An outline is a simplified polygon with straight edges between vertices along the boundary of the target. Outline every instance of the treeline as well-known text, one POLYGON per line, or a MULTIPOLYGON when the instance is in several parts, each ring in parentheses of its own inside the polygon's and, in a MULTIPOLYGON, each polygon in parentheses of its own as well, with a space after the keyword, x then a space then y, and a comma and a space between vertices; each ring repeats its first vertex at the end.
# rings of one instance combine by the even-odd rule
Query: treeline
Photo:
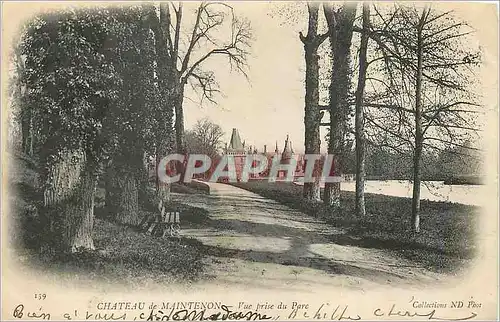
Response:
MULTIPOLYGON (((443 149, 443 151, 436 152, 432 151, 428 151, 422 155, 422 180, 427 181, 446 181, 452 182, 457 179, 462 178, 470 178, 464 182, 468 182, 476 184, 482 175, 482 161, 480 156, 469 154, 459 154, 456 149, 443 149)), ((366 150, 365 171, 367 180, 411 180, 413 173, 412 169, 413 165, 413 160, 411 154, 402 154, 375 146, 367 145, 366 150)), ((345 173, 356 173, 356 155, 354 150, 347 155, 348 161, 345 168, 345 173)))
POLYGON ((189 28, 183 22, 183 4, 163 3, 158 6, 147 4, 117 7, 99 7, 87 9, 70 9, 37 16, 27 22, 23 27, 12 51, 12 65, 14 69, 10 84, 12 118, 9 133, 11 148, 35 161, 42 184, 38 187, 44 198, 38 210, 43 226, 39 228, 47 236, 42 247, 55 252, 74 252, 81 249, 94 249, 92 235, 96 189, 99 182, 105 182, 105 207, 109 216, 121 224, 134 225, 139 223, 139 206, 152 202, 152 198, 168 200, 170 187, 156 180, 155 190, 148 187, 148 159, 155 157, 157 161, 171 151, 186 153, 183 111, 184 86, 190 82, 206 98, 213 99, 217 89, 213 72, 202 69, 204 61, 214 56, 221 55, 229 57, 243 72, 250 33, 248 23, 237 19, 231 7, 224 4, 199 3, 194 12, 194 24, 189 28), (190 56, 200 48, 205 49, 202 45, 224 27, 231 31, 228 37, 219 43, 213 41, 206 52, 196 53, 199 58, 191 61, 190 56))

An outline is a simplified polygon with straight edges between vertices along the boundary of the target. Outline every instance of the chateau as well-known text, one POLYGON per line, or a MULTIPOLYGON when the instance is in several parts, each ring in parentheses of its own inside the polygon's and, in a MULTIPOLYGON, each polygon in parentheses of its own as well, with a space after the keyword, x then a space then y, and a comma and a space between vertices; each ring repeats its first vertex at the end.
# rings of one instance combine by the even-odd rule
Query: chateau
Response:
MULTIPOLYGON (((281 152, 277 142, 273 152, 267 152, 267 146, 265 144, 261 153, 255 146, 246 146, 244 139, 243 142, 237 129, 233 128, 229 143, 226 143, 221 155, 212 160, 209 169, 202 173, 194 173, 192 178, 204 180, 209 180, 218 167, 222 159, 226 156, 231 156, 233 162, 237 181, 241 180, 246 158, 250 155, 261 154, 267 159, 267 166, 261 173, 249 173, 249 180, 269 179, 271 169, 277 169, 271 177, 278 181, 283 180, 303 181, 304 173, 306 166, 306 159, 304 154, 298 154, 293 150, 292 143, 288 135, 284 142, 284 147, 281 152), (295 160, 296 164, 294 173, 287 179, 288 171, 272 165, 276 157, 279 161, 279 164, 284 165, 290 164, 291 160, 295 160)), ((157 175, 155 170, 156 166, 155 162, 152 158, 149 163, 150 178, 153 178, 157 175)), ((167 165, 167 175, 172 176, 177 172, 170 161, 167 165)), ((342 174, 343 181, 353 181, 355 177, 351 174, 342 174)), ((222 176, 217 180, 220 182, 228 182, 230 178, 222 176)), ((322 169, 325 161, 323 156, 317 165, 322 169)), ((252 168, 258 168, 257 160, 256 159, 252 165, 252 168)), ((201 167, 202 161, 196 161, 195 167, 201 167)), ((229 171, 227 163, 223 171, 229 171)), ((186 158, 184 165, 188 162, 186 158)), ((330 171, 330 176, 334 174, 330 171)))
MULTIPOLYGON (((287 134, 283 150, 280 155, 277 141, 274 152, 267 152, 267 145, 264 145, 262 152, 259 152, 256 147, 250 145, 247 148, 244 140, 243 143, 237 129, 233 127, 230 142, 224 147, 223 155, 230 155, 234 157, 236 172, 238 180, 240 179, 246 156, 250 154, 260 154, 265 155, 268 161, 268 165, 267 170, 259 174, 251 174, 250 178, 256 179, 261 178, 267 178, 269 174, 269 170, 271 167, 272 161, 275 156, 279 156, 281 164, 289 164, 291 159, 293 158, 297 161, 296 170, 294 174, 295 178, 304 176, 304 169, 305 163, 303 154, 296 154, 293 149, 292 144, 287 134)), ((278 172, 277 179, 282 179, 286 177, 286 171, 280 170, 278 172)))

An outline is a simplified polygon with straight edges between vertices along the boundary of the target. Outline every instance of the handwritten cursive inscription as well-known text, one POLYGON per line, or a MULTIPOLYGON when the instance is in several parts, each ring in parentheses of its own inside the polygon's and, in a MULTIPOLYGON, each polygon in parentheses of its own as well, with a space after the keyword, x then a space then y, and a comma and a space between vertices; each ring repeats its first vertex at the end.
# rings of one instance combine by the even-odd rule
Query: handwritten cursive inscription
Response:
MULTIPOLYGON (((232 311, 228 305, 221 305, 220 309, 207 311, 207 309, 200 310, 180 309, 172 308, 170 311, 161 309, 157 310, 151 307, 151 312, 143 312, 133 318, 133 320, 151 321, 225 321, 229 320, 233 321, 242 320, 253 321, 278 320, 279 316, 273 317, 254 311, 232 311)), ((396 304, 392 304, 385 309, 381 307, 374 309, 368 319, 384 319, 390 317, 395 317, 401 320, 422 320, 445 321, 463 321, 475 318, 477 315, 474 311, 462 316, 457 314, 453 317, 446 315, 438 314, 437 309, 425 310, 419 310, 403 308, 398 308, 396 304)), ((345 320, 356 321, 361 320, 368 317, 366 316, 362 317, 347 305, 330 305, 330 303, 324 303, 315 309, 310 310, 304 308, 294 307, 288 315, 288 320, 305 319, 312 320, 347 321, 345 320)), ((12 312, 12 316, 16 319, 51 320, 51 314, 45 311, 41 307, 36 311, 28 311, 23 304, 18 304, 12 312)), ((102 312, 95 313, 87 311, 81 318, 85 320, 101 320, 108 321, 127 320, 127 313, 111 312, 106 313, 102 312)), ((65 313, 61 316, 67 320, 79 319, 78 310, 74 310, 74 313, 65 313)))
POLYGON ((473 312, 470 313, 470 315, 463 317, 457 317, 453 318, 438 316, 436 314, 436 309, 431 310, 424 313, 420 313, 415 311, 409 310, 400 310, 396 308, 396 304, 392 304, 391 308, 387 312, 380 308, 378 308, 373 311, 373 315, 377 317, 388 317, 393 316, 411 318, 426 318, 429 320, 452 321, 462 321, 469 320, 477 316, 477 314, 473 312))
POLYGON ((209 320, 216 321, 223 320, 221 321, 230 320, 260 320, 270 320, 272 317, 252 311, 242 312, 232 311, 225 305, 221 305, 222 311, 210 314, 207 314, 205 309, 200 311, 194 310, 189 311, 185 309, 175 311, 172 309, 169 313, 165 313, 161 310, 156 311, 152 310, 148 315, 141 312, 140 319, 145 319, 148 321, 171 321, 169 320, 178 321, 205 321, 209 320))
POLYGON ((310 319, 319 320, 339 320, 337 321, 346 320, 355 320, 353 321, 361 320, 361 316, 357 314, 348 314, 349 306, 347 305, 337 305, 334 307, 330 307, 330 303, 322 303, 319 307, 313 314, 306 310, 301 311, 299 307, 293 308, 288 316, 288 319, 310 319))
MULTIPOLYGON (((41 312, 28 312, 26 313, 26 317, 33 319, 48 320, 50 320, 51 315, 42 311, 42 307, 40 307, 39 310, 41 312)), ((15 308, 13 312, 13 317, 19 319, 23 319, 24 315, 25 315, 24 310, 24 304, 20 304, 15 307, 15 308)))

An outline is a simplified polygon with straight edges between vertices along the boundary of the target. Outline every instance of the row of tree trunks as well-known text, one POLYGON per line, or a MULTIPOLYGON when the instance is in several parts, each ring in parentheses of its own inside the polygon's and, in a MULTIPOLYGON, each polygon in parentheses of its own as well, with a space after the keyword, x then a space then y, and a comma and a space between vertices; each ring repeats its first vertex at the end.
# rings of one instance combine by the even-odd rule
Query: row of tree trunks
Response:
MULTIPOLYGON (((320 133, 319 129, 321 120, 321 114, 319 108, 319 61, 318 48, 321 43, 326 39, 326 35, 318 35, 318 23, 319 3, 315 3, 309 2, 308 5, 309 18, 307 36, 300 34, 300 38, 304 45, 306 67, 305 94, 305 113, 304 117, 305 131, 305 154, 320 154, 320 133)), ((304 183, 303 192, 303 198, 310 200, 320 200, 320 185, 319 181, 320 177, 317 168, 315 164, 313 175, 316 180, 310 183, 304 183)))
MULTIPOLYGON (((353 27, 356 11, 356 4, 345 3, 339 12, 335 12, 332 3, 324 4, 324 9, 325 17, 328 25, 330 45, 333 58, 333 63, 329 90, 330 134, 328 145, 328 153, 334 155, 333 170, 335 176, 342 176, 342 164, 346 141, 347 127, 347 122, 349 114, 349 102, 350 78, 351 74, 350 65, 350 50, 352 39, 353 27)), ((325 183, 324 196, 324 203, 334 207, 336 209, 340 209, 341 187, 340 181, 331 183, 325 183)))
POLYGON ((48 240, 43 243, 49 251, 64 252, 75 252, 81 249, 94 250, 92 235, 94 216, 94 207, 98 168, 92 161, 88 160, 87 155, 83 150, 73 152, 68 152, 57 162, 50 166, 46 174, 46 185, 44 191, 44 208, 42 212, 45 221, 47 233, 44 234, 48 240))

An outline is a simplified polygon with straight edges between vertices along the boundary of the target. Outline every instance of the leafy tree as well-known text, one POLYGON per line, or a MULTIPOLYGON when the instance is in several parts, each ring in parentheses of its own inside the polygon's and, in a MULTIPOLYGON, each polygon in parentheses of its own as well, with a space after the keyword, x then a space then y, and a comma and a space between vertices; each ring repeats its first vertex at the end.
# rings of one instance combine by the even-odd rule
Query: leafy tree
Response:
POLYGON ((44 206, 42 211, 45 219, 48 239, 45 246, 53 250, 74 251, 80 248, 93 249, 92 235, 95 189, 105 151, 102 130, 111 101, 116 98, 116 86, 119 80, 113 67, 106 59, 106 36, 111 17, 108 10, 95 10, 67 11, 38 17, 28 23, 22 34, 20 45, 21 55, 25 57, 24 71, 19 79, 21 86, 26 88, 22 97, 22 108, 29 111, 33 127, 38 131, 36 152, 41 165, 41 173, 44 184, 44 206))
POLYGON ((148 22, 149 8, 141 6, 134 6, 128 8, 124 8, 111 28, 107 41, 113 45, 113 51, 109 58, 121 80, 118 90, 117 99, 113 101, 112 112, 112 122, 107 123, 106 134, 110 144, 110 161, 107 167, 106 184, 106 205, 110 213, 121 223, 133 225, 139 224, 139 201, 140 191, 147 191, 148 178, 144 159, 145 155, 153 153, 150 148, 150 142, 154 142, 153 123, 150 118, 159 108, 157 100, 158 91, 155 76, 155 69, 156 55, 153 35, 150 31, 148 22))
MULTIPOLYGON (((154 39, 156 54, 156 84, 155 88, 157 92, 156 97, 156 107, 152 119, 152 135, 153 140, 150 146, 154 146, 154 151, 150 155, 155 156, 157 169, 162 158, 167 154, 174 150, 175 142, 175 131, 173 127, 174 108, 173 93, 173 89, 175 82, 174 71, 171 53, 169 47, 171 45, 170 36, 170 31, 171 19, 169 11, 169 3, 160 3, 158 16, 156 6, 147 6, 149 12, 147 20, 150 28, 154 35, 154 39)), ((157 174, 155 185, 157 197, 166 201, 170 199, 170 185, 161 182, 157 174)))
POLYGON ((26 88, 21 98, 21 114, 28 109, 32 128, 36 130, 35 153, 40 161, 44 186, 44 218, 53 240, 46 242, 53 248, 64 251, 74 251, 80 247, 93 249, 91 234, 92 230, 95 188, 102 171, 106 170, 106 205, 118 221, 128 224, 138 224, 138 200, 147 180, 143 156, 154 153, 157 136, 153 115, 162 109, 157 69, 158 63, 154 35, 151 31, 151 6, 140 6, 71 10, 38 17, 26 25, 20 44, 21 53, 24 58, 24 71, 19 78, 20 87, 26 88))

